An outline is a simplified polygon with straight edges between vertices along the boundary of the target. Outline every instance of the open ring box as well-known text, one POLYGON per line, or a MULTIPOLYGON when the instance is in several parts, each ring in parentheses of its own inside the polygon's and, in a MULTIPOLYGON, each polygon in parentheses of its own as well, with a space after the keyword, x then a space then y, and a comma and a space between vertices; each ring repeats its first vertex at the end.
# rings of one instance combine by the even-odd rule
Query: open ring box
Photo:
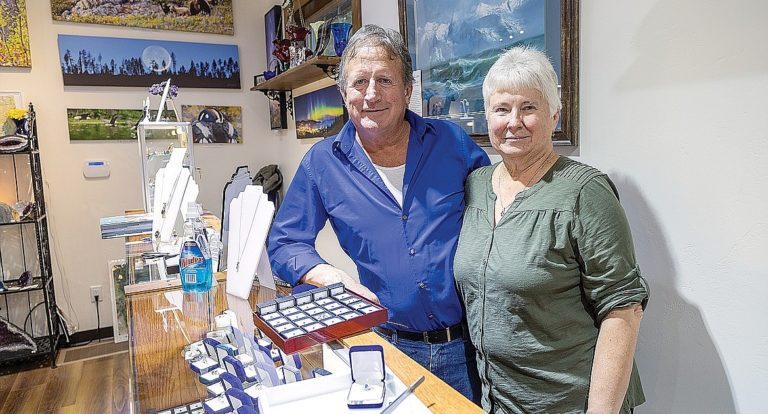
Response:
POLYGON ((363 346, 353 346, 349 348, 349 353, 352 383, 350 387, 347 399, 347 406, 350 408, 378 408, 382 406, 384 401, 386 391, 385 382, 385 366, 382 346, 378 345, 365 345, 363 346))

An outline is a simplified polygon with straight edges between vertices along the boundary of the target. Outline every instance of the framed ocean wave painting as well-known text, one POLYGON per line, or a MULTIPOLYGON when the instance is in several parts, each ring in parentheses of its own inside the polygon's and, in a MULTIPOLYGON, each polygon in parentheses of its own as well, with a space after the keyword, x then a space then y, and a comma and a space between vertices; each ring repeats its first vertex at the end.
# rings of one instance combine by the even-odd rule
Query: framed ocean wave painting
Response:
POLYGON ((504 51, 519 45, 528 45, 544 51, 549 57, 559 77, 560 94, 563 105, 560 122, 552 138, 555 145, 578 145, 578 118, 579 0, 456 0, 449 2, 442 0, 399 0, 400 16, 400 31, 407 43, 415 69, 421 72, 422 116, 449 120, 459 125, 481 146, 490 146, 482 96, 482 83, 490 67, 504 51))

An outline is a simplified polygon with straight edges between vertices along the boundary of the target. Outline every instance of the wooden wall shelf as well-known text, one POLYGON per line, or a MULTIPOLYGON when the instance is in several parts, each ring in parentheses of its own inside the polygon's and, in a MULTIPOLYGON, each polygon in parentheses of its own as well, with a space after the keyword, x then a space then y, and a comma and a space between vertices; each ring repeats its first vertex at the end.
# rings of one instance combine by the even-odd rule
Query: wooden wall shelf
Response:
POLYGON ((338 65, 340 58, 333 56, 317 56, 311 58, 300 65, 290 69, 266 81, 260 83, 249 90, 253 91, 289 91, 327 77, 326 71, 338 65))

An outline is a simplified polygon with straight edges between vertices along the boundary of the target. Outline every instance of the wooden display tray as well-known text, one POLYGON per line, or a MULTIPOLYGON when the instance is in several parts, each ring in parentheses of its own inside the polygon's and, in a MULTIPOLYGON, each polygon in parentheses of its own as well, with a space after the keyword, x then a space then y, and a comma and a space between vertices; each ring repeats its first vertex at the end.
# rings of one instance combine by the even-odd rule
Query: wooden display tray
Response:
MULTIPOLYGON (((364 298, 351 291, 345 289, 341 283, 326 287, 322 287, 298 294, 279 298, 275 301, 259 304, 254 314, 254 322, 257 328, 277 346, 286 353, 290 354, 304 350, 313 346, 352 335, 379 325, 387 321, 387 309, 364 298), (364 302, 366 307, 375 307, 376 310, 366 313, 304 333, 288 338, 277 331, 263 316, 278 314, 277 318, 288 318, 281 312, 295 309, 300 305, 306 305, 306 302, 296 305, 297 301, 306 301, 307 297, 322 296, 324 291, 336 303, 346 306, 334 297, 345 294, 364 302)), ((323 308, 312 299, 309 303, 315 303, 316 307, 323 308)), ((330 319, 334 318, 342 319, 333 314, 330 319)), ((332 310, 323 310, 323 312, 332 312, 332 310)), ((312 319, 312 315, 305 318, 312 319)), ((294 319, 289 323, 295 323, 294 319)))

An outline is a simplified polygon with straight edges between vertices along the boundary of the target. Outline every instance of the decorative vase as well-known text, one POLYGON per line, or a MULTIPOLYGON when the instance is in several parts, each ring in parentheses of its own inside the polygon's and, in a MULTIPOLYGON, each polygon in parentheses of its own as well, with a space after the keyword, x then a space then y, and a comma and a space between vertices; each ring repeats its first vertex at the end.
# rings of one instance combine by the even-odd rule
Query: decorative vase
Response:
POLYGON ((337 55, 337 56, 341 56, 348 43, 349 34, 351 30, 352 26, 350 23, 340 22, 342 23, 335 23, 331 24, 331 31, 333 35, 334 41, 334 49, 337 55))
POLYGON ((292 41, 289 48, 290 62, 290 67, 292 68, 297 66, 303 63, 306 59, 306 48, 304 45, 304 41, 292 41))
POLYGON ((262 72, 262 75, 265 81, 273 78, 276 76, 276 72, 272 70, 267 70, 262 72))
POLYGON ((310 41, 309 48, 313 51, 318 55, 322 54, 322 51, 318 51, 317 48, 319 40, 319 31, 321 27, 325 22, 324 20, 320 20, 309 24, 310 28, 310 41))
POLYGON ((23 287, 29 286, 32 281, 32 276, 30 271, 26 270, 19 276, 18 281, 18 286, 23 287))
POLYGON ((278 61, 277 68, 277 73, 279 74, 284 72, 290 69, 290 65, 288 61, 278 61))
POLYGON ((16 129, 15 134, 27 137, 29 136, 29 133, 27 123, 27 119, 25 118, 21 118, 23 119, 13 119, 14 123, 15 123, 16 129))

